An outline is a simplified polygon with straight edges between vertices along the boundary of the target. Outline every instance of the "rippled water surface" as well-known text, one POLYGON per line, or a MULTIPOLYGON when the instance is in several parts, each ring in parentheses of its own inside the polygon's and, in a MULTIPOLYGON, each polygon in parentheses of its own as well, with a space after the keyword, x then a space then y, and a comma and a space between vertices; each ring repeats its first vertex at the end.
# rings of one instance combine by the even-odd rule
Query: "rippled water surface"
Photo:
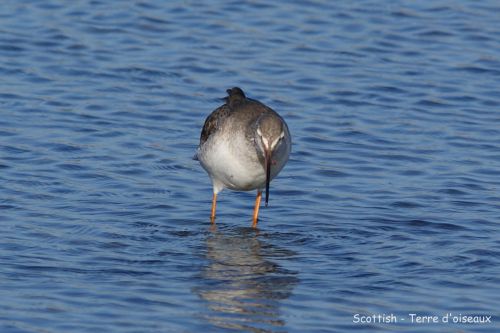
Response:
POLYGON ((500 4, 496 1, 355 2, 313 1, 284 2, 254 1, 27 1, 3 0, 0 9, 0 332, 44 332, 500 332, 500 42, 500 4), (217 229, 210 229, 211 181, 193 158, 203 120, 232 86, 241 86, 250 97, 261 100, 279 112, 287 121, 294 139, 291 160, 271 186, 270 206, 261 210, 259 230, 250 229, 254 193, 223 191, 219 197, 217 229), (492 316, 491 323, 411 323, 410 314, 492 316), (397 322, 356 323, 356 316, 395 314, 397 322))

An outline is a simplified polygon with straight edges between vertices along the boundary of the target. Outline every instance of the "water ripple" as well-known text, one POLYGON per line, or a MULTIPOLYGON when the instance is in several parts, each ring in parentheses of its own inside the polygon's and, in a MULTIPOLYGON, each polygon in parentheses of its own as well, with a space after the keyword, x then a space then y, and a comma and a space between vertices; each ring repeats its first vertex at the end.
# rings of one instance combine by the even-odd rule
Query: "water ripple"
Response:
POLYGON ((461 325, 353 324, 353 314, 392 313, 402 316, 415 312, 438 315, 448 312, 489 314, 497 318, 500 253, 498 234, 499 145, 500 63, 498 4, 494 1, 451 3, 446 1, 401 3, 296 1, 292 2, 165 2, 150 0, 123 5, 104 1, 81 1, 65 5, 56 1, 6 2, 0 11, 0 172, 0 216, 3 242, 0 246, 0 291, 2 295, 0 332, 170 332, 227 331, 256 332, 387 332, 497 331, 495 325, 473 326, 461 325), (284 171, 272 182, 269 208, 262 207, 258 231, 249 228, 256 193, 223 192, 219 195, 217 226, 210 228, 211 183, 193 157, 205 116, 219 105, 226 89, 236 85, 280 112, 287 121, 293 136, 293 153, 284 171))

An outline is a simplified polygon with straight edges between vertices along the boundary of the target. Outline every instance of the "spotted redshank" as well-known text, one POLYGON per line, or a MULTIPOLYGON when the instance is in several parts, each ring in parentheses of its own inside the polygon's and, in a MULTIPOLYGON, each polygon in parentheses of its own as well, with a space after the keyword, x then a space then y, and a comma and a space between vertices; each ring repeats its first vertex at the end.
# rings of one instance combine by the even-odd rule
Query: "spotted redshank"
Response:
POLYGON ((225 188, 238 191, 244 191, 257 190, 253 216, 253 227, 257 227, 257 223, 263 188, 266 190, 265 203, 267 207, 269 196, 269 185, 271 180, 282 170, 288 159, 291 149, 291 137, 286 123, 280 115, 270 108, 257 100, 247 98, 241 88, 235 87, 227 90, 228 96, 224 99, 226 103, 213 111, 206 119, 201 134, 200 143, 195 157, 206 171, 211 179, 213 186, 213 195, 211 213, 211 222, 214 224, 217 199, 217 194, 225 188))

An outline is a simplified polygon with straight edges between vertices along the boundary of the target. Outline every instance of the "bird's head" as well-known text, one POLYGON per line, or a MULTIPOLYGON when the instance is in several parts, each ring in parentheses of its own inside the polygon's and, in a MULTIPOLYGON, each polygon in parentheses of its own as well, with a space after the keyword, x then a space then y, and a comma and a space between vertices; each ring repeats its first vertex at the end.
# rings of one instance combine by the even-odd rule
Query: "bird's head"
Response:
POLYGON ((266 173, 266 195, 265 202, 267 207, 269 195, 269 186, 271 179, 271 168, 274 163, 273 158, 274 152, 278 150, 283 143, 285 136, 285 129, 282 120, 274 113, 263 113, 257 121, 256 132, 255 138, 258 149, 263 154, 264 166, 266 173))

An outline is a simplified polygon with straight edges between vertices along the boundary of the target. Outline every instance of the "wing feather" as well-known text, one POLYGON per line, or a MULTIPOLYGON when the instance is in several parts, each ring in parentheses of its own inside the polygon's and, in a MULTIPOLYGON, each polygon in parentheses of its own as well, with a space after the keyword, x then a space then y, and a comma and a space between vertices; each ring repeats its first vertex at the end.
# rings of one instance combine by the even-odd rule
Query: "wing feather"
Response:
POLYGON ((222 120, 227 117, 230 112, 230 110, 226 103, 212 112, 206 119, 203 128, 201 132, 200 141, 200 146, 204 144, 213 133, 218 129, 221 124, 222 120))

